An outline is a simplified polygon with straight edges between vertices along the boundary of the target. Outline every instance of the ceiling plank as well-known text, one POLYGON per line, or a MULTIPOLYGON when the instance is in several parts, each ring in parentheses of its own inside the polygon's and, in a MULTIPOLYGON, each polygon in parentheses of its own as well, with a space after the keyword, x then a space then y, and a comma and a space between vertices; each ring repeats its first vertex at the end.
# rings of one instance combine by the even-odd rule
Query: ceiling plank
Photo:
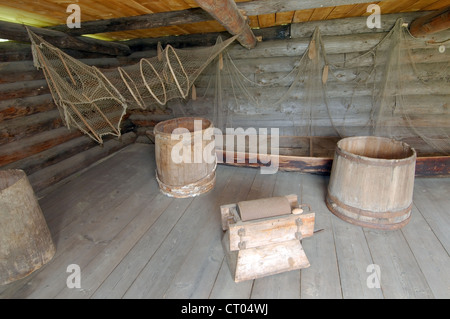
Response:
MULTIPOLYGON (((82 22, 80 28, 76 29, 68 29, 66 25, 53 26, 47 28, 50 29, 60 31, 73 35, 93 34, 133 30, 149 29, 161 27, 209 21, 213 20, 210 14, 199 8, 192 8, 183 10, 163 12, 134 16, 82 22)), ((281 1, 275 0, 260 0, 256 1, 240 2, 236 3, 238 10, 243 10, 247 16, 253 16, 273 14, 283 12, 295 11, 320 8, 361 4, 367 3, 368 0, 305 0, 301 1, 295 0, 285 0, 281 1)))
MULTIPOLYGON (((57 31, 34 27, 29 27, 30 30, 51 44, 63 49, 70 49, 82 51, 99 53, 116 56, 118 55, 123 56, 131 53, 130 48, 126 45, 113 42, 99 40, 86 37, 73 37, 65 33, 57 31)), ((24 25, 20 24, 3 21, 0 21, 0 38, 3 38, 11 40, 30 43, 28 33, 24 25)))

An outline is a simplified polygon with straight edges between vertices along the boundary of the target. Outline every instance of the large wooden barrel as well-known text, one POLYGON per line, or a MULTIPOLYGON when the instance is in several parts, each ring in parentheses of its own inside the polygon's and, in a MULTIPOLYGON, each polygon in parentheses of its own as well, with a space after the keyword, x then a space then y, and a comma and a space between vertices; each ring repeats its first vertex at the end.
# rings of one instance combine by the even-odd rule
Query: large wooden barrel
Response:
POLYGON ((400 228, 408 223, 411 215, 412 200, 414 183, 416 155, 415 150, 405 143, 391 139, 371 136, 372 137, 351 137, 340 140, 337 144, 333 162, 326 200, 327 207, 337 216, 350 223, 371 228, 391 230, 400 228))
POLYGON ((161 192, 172 197, 183 198, 196 196, 210 191, 215 186, 215 174, 216 166, 215 145, 212 122, 207 119, 194 117, 184 117, 169 120, 158 123, 154 129, 155 143, 156 173, 161 192))
POLYGON ((0 285, 6 284, 25 277, 50 261, 53 257, 55 253, 55 248, 48 228, 46 222, 32 188, 25 173, 21 170, 5 170, 0 172, 0 285))

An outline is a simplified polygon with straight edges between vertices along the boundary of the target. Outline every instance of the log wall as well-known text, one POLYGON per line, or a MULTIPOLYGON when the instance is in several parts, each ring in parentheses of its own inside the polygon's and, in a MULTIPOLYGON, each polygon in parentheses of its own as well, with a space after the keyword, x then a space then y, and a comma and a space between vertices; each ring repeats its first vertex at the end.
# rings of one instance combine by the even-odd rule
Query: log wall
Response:
MULTIPOLYGON (((129 110, 122 129, 124 134, 121 139, 109 138, 102 147, 77 130, 68 130, 63 124, 58 110, 54 104, 42 71, 33 67, 30 45, 17 43, 1 43, 0 48, 0 169, 19 168, 25 170, 36 192, 40 193, 50 186, 79 171, 87 166, 133 142, 152 142, 147 133, 160 121, 179 116, 203 116, 211 118, 213 110, 213 95, 203 96, 203 92, 210 80, 211 74, 207 70, 196 80, 197 101, 169 101, 167 111, 129 110)), ((264 38, 255 49, 248 50, 235 43, 228 51, 242 71, 256 82, 264 83, 291 69, 305 50, 315 27, 319 25, 330 60, 342 61, 369 49, 378 43, 400 16, 408 23, 425 12, 383 15, 381 29, 367 29, 365 17, 313 22, 255 30, 255 34, 264 38)), ((416 83, 411 85, 410 92, 416 96, 414 107, 417 111, 417 121, 426 116, 442 114, 437 124, 449 127, 448 104, 450 92, 447 79, 433 79, 433 71, 448 65, 450 49, 445 41, 447 49, 444 54, 438 56, 429 54, 436 46, 416 48, 422 52, 421 62, 429 65, 430 74, 427 80, 436 84, 431 92, 416 83)), ((105 69, 136 63, 143 57, 155 57, 157 40, 182 48, 187 48, 202 45, 213 45, 217 35, 200 35, 135 40, 127 43, 134 53, 125 57, 113 57, 100 54, 65 50, 72 56, 90 65, 105 69)), ((269 109, 256 109, 242 103, 240 112, 233 114, 233 127, 279 127, 282 135, 290 136, 296 135, 292 127, 302 125, 301 119, 288 118, 289 104, 284 110, 269 109)), ((346 123, 352 123, 354 135, 362 134, 363 123, 370 109, 363 108, 371 100, 367 91, 353 98, 363 107, 351 117, 346 117, 346 123)), ((337 89, 330 100, 330 113, 337 124, 342 116, 343 100, 348 92, 337 89)), ((268 87, 255 93, 273 97, 281 91, 276 87, 268 87)), ((332 131, 329 122, 324 121, 320 135, 327 135, 332 131)), ((443 38, 433 39, 441 42, 449 37, 447 32, 443 38)), ((328 83, 329 90, 333 90, 333 78, 328 83)), ((294 92, 294 95, 301 96, 302 92, 294 92)), ((286 77, 286 85, 291 81, 286 77)))
MULTIPOLYGON (((0 169, 7 169, 16 168, 23 169, 28 176, 34 190, 38 195, 43 194, 48 187, 81 170, 108 155, 135 141, 136 135, 132 130, 129 122, 125 122, 123 128, 124 135, 119 139, 110 137, 103 145, 99 145, 81 132, 75 129, 70 130, 65 127, 60 116, 59 111, 54 103, 42 71, 36 69, 33 65, 30 46, 25 44, 7 42, 0 45, 0 169)), ((69 54, 88 64, 107 69, 128 63, 126 58, 114 58, 103 56, 99 54, 91 54, 75 51, 68 51, 69 54)))

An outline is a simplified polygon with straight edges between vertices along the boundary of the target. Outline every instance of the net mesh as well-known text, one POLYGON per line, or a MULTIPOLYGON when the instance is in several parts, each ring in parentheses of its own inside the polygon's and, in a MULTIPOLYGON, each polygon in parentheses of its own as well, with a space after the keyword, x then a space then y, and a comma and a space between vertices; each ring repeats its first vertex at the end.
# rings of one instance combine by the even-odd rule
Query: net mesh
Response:
POLYGON ((337 59, 335 54, 328 54, 319 29, 315 30, 304 53, 294 60, 285 59, 284 65, 276 64, 279 70, 248 72, 244 59, 234 59, 227 51, 211 72, 214 84, 205 88, 203 97, 213 97, 214 111, 211 118, 218 128, 236 127, 257 122, 266 123, 268 127, 286 126, 286 122, 292 122, 291 130, 285 130, 288 136, 329 136, 342 137, 358 135, 371 135, 388 137, 408 142, 422 153, 450 155, 450 116, 448 107, 449 93, 449 54, 439 52, 437 44, 427 43, 424 48, 424 41, 412 37, 400 18, 391 30, 376 46, 361 54, 348 54, 345 59, 337 59), (291 68, 286 68, 291 63, 291 68))
POLYGON ((27 29, 32 43, 32 49, 35 66, 42 69, 44 73, 54 100, 67 127, 76 127, 98 142, 103 144, 103 136, 108 135, 121 136, 120 128, 121 122, 127 110, 132 108, 153 109, 158 106, 164 108, 169 100, 177 98, 187 98, 195 80, 207 65, 237 37, 233 37, 225 41, 218 40, 216 45, 192 51, 175 49, 169 45, 155 57, 141 59, 139 63, 103 73, 95 67, 87 65, 71 57, 27 29))
MULTIPOLYGON (((376 46, 361 54, 346 54, 344 59, 337 59, 335 54, 328 54, 319 29, 315 30, 304 52, 296 57, 284 58, 283 63, 276 64, 277 70, 250 70, 248 59, 241 62, 225 50, 236 37, 224 41, 218 40, 214 47, 178 51, 169 45, 163 50, 159 47, 158 56, 143 59, 137 64, 118 68, 112 71, 103 73, 72 58, 30 32, 35 64, 43 69, 55 101, 67 126, 75 126, 101 143, 104 135, 110 134, 120 136, 120 121, 128 108, 165 108, 168 101, 177 98, 186 99, 185 107, 196 111, 198 102, 208 106, 208 118, 220 129, 238 126, 242 123, 254 123, 261 119, 268 118, 266 127, 277 127, 278 123, 293 123, 288 135, 299 136, 331 136, 342 137, 358 135, 372 135, 389 137, 402 140, 424 153, 450 155, 449 79, 449 54, 439 52, 436 44, 427 43, 424 48, 424 40, 414 39, 400 18, 393 28, 376 46), (196 102, 188 99, 198 75, 208 67, 198 84, 201 97, 196 102)), ((187 113, 182 109, 182 116, 187 113)))

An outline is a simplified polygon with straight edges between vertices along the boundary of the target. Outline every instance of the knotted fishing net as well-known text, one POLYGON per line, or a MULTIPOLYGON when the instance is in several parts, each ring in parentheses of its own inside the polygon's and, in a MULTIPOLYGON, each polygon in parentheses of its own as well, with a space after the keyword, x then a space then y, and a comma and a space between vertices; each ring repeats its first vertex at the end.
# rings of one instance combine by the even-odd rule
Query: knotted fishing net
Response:
POLYGON ((342 54, 328 53, 327 45, 317 28, 304 47, 279 58, 270 56, 250 58, 252 51, 225 50, 236 37, 221 41, 209 48, 178 50, 168 46, 155 57, 142 59, 138 64, 119 68, 113 72, 103 73, 72 58, 30 32, 35 64, 43 69, 55 101, 67 126, 75 126, 101 143, 105 134, 120 135, 120 122, 127 109, 165 107, 167 101, 176 98, 186 99, 185 109, 180 111, 180 115, 187 115, 188 111, 207 117, 220 129, 249 126, 270 128, 279 127, 281 136, 327 136, 342 137, 358 135, 372 135, 389 137, 405 141, 421 153, 446 155, 450 154, 450 117, 448 103, 450 96, 449 56, 444 43, 432 43, 412 37, 400 18, 391 31, 387 33, 377 45, 362 53, 342 54), (188 99, 195 81, 197 100, 188 99))
POLYGON ((65 124, 68 128, 75 126, 101 144, 104 136, 109 135, 120 136, 120 126, 127 109, 137 108, 148 109, 154 109, 157 105, 164 107, 169 100, 177 98, 187 98, 195 80, 205 67, 237 37, 230 38, 226 41, 218 41, 215 46, 198 49, 194 51, 174 49, 170 44, 163 50, 159 50, 158 56, 150 58, 144 58, 137 64, 106 72, 102 72, 94 66, 87 65, 71 57, 27 29, 32 43, 32 49, 35 66, 43 70, 55 103, 58 107, 65 124))
MULTIPOLYGON (((358 135, 377 135, 402 140, 415 147, 419 154, 449 155, 450 151, 450 112, 448 106, 450 99, 449 53, 442 50, 443 43, 433 43, 412 37, 400 18, 391 30, 374 47, 362 53, 340 54, 327 52, 327 45, 317 28, 304 49, 295 56, 291 54, 292 49, 282 57, 270 57, 250 59, 240 55, 238 50, 227 50, 217 64, 208 70, 210 83, 197 85, 198 103, 209 103, 215 107, 210 115, 215 125, 223 130, 227 127, 279 127, 280 134, 286 136, 328 136, 339 138, 358 135)), ((191 107, 197 107, 193 101, 191 107)))

